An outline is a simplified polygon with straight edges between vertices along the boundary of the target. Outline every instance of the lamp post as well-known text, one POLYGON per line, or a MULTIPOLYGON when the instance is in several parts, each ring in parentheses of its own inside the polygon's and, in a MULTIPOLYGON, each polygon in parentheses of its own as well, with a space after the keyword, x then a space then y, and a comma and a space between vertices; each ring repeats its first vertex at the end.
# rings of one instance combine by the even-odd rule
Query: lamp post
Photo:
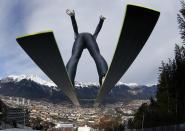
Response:
POLYGON ((24 116, 24 129, 25 127, 25 108, 23 114, 24 114, 23 118, 24 116))
POLYGON ((142 124, 142 129, 143 131, 144 119, 144 114, 143 112, 142 124))

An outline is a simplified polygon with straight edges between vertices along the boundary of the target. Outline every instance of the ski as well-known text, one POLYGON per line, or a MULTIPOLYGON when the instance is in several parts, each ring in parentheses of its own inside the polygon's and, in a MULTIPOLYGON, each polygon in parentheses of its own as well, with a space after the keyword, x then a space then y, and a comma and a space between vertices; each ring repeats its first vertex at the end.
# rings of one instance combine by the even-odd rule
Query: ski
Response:
POLYGON ((16 39, 19 44, 23 49, 30 57, 40 68, 58 87, 58 88, 62 90, 67 97, 72 101, 74 105, 78 106, 80 105, 76 95, 75 89, 73 86, 69 77, 63 61, 59 50, 55 40, 54 35, 52 31, 47 31, 49 32, 43 32, 30 35, 23 36, 16 39))
POLYGON ((160 13, 156 11, 142 7, 137 6, 133 5, 127 5, 127 7, 124 21, 117 46, 111 64, 107 73, 105 77, 105 79, 100 89, 96 98, 95 105, 96 106, 98 106, 101 102, 104 96, 108 94, 115 85, 121 78, 122 77, 133 62, 145 44, 147 40, 152 32, 158 20, 160 13))

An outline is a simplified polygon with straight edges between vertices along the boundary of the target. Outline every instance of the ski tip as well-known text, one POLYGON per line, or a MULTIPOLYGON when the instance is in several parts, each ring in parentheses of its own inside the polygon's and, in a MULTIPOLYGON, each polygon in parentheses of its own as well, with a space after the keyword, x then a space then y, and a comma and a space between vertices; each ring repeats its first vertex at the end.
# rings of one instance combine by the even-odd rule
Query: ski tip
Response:
POLYGON ((30 34, 28 34, 21 36, 16 37, 16 40, 27 37, 37 35, 48 33, 53 33, 53 31, 52 30, 48 30, 46 31, 38 32, 30 34))
POLYGON ((138 7, 146 9, 153 11, 154 11, 160 14, 160 12, 161 11, 150 8, 146 7, 143 5, 138 5, 140 4, 135 5, 131 4, 129 4, 128 3, 127 8, 132 7, 130 8, 134 7, 138 7))

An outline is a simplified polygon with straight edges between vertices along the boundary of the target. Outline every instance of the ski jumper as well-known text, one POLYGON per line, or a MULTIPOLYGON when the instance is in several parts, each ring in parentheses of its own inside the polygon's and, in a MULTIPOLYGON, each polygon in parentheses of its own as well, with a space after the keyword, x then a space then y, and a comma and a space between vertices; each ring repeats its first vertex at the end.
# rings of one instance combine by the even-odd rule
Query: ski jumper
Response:
POLYGON ((93 35, 89 33, 78 33, 78 29, 77 24, 75 19, 75 15, 70 15, 73 27, 75 39, 74 44, 72 50, 72 55, 68 62, 66 66, 69 76, 70 77, 73 84, 74 86, 74 81, 76 73, 77 68, 77 64, 78 64, 80 58, 83 51, 83 49, 88 49, 88 50, 90 54, 94 60, 96 64, 97 70, 98 70, 99 80, 100 84, 102 84, 102 79, 105 75, 108 69, 108 68, 107 64, 105 60, 100 53, 100 51, 98 45, 96 41, 96 39, 102 27, 104 20, 100 18, 98 25, 93 35))

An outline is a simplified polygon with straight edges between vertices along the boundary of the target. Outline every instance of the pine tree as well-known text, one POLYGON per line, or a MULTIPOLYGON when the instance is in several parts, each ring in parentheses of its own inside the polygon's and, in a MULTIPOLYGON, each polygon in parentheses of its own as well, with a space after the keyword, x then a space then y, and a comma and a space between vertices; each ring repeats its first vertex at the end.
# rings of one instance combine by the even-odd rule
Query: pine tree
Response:
MULTIPOLYGON (((162 62, 161 68, 160 66, 159 68, 159 72, 160 72, 158 80, 158 83, 157 88, 158 86, 156 97, 157 100, 151 99, 150 105, 141 105, 141 106, 135 114, 134 118, 128 122, 130 128, 141 128, 141 125, 143 117, 141 116, 145 116, 144 128, 147 127, 151 127, 167 125, 175 124, 185 122, 185 47, 183 46, 175 45, 175 57, 174 59, 170 59, 167 63, 162 62)), ((185 42, 185 2, 181 2, 182 8, 177 16, 177 20, 179 24, 179 28, 181 37, 183 41, 184 44, 185 42)))
POLYGON ((181 37, 184 43, 185 41, 185 20, 184 22, 185 16, 185 2, 183 1, 181 1, 181 10, 178 12, 180 12, 177 16, 177 21, 178 19, 179 26, 181 37))

